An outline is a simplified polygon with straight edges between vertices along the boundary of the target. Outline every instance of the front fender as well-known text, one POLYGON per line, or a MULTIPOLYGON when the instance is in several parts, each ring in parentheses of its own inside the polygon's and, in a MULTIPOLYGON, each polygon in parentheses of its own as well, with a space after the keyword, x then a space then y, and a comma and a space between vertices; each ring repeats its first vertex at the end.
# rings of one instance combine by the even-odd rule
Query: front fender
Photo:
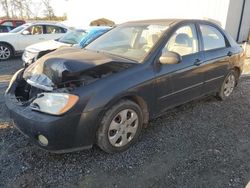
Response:
POLYGON ((105 110, 120 100, 124 98, 130 98, 137 97, 142 99, 147 105, 150 111, 154 112, 156 102, 155 88, 154 70, 147 67, 145 69, 143 66, 136 69, 132 70, 121 73, 122 74, 113 75, 90 85, 85 88, 83 87, 81 92, 88 97, 88 101, 84 109, 84 112, 88 112, 100 108, 105 110))

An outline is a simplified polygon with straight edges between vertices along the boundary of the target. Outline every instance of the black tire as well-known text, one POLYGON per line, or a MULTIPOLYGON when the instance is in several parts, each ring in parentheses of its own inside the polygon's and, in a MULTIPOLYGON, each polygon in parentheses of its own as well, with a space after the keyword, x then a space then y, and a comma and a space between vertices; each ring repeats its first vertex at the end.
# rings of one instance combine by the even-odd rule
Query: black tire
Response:
MULTIPOLYGON (((100 126, 97 132, 97 145, 104 151, 108 153, 113 153, 122 152, 126 150, 131 146, 137 141, 143 125, 143 114, 141 108, 135 103, 129 100, 122 100, 116 104, 107 111, 102 119, 100 126), (136 125, 136 131, 137 132, 133 133, 133 137, 129 137, 131 139, 126 145, 120 146, 116 146, 113 144, 115 143, 111 144, 110 137, 111 137, 112 139, 112 135, 110 136, 110 134, 112 130, 110 130, 111 124, 113 122, 121 115, 119 114, 127 111, 125 110, 128 110, 127 115, 132 111, 131 116, 131 118, 134 113, 133 117, 138 117, 138 121, 136 120, 135 119, 136 125)), ((121 142, 122 142, 124 134, 126 135, 125 137, 128 141, 129 132, 125 131, 122 132, 124 133, 118 133, 122 131, 118 130, 115 130, 115 131, 115 135, 122 134, 117 141, 121 140, 121 142)), ((124 130, 129 126, 122 123, 116 126, 124 126, 125 128, 124 130)), ((115 144, 120 144, 120 142, 116 143, 115 144)), ((122 117, 120 121, 122 122, 122 117)), ((128 120, 125 121, 129 121, 129 118, 128 120)))
POLYGON ((13 58, 13 50, 11 46, 9 45, 4 43, 0 43, 0 61, 4 61, 10 59, 12 56, 13 58))
POLYGON ((218 94, 218 98, 221 100, 225 100, 226 99, 230 96, 233 91, 233 90, 237 84, 238 80, 238 75, 236 71, 235 70, 231 70, 225 78, 218 94), (232 82, 231 86, 231 90, 228 92, 226 92, 226 87, 229 82, 230 79, 232 79, 233 77, 234 81, 235 82, 230 81, 231 82, 232 82))

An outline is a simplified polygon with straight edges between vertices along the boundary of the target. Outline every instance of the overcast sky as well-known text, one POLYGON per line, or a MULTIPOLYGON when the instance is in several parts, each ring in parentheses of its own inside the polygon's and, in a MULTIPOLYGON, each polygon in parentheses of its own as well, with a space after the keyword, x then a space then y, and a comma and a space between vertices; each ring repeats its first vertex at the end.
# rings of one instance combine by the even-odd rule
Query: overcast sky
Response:
POLYGON ((224 24, 227 11, 226 11, 230 0, 155 0, 151 1, 141 0, 89 0, 85 1, 81 0, 69 0, 67 8, 67 13, 69 22, 75 25, 80 23, 85 24, 89 24, 92 20, 104 17, 105 18, 113 20, 116 23, 120 23, 132 20, 148 19, 167 18, 197 18, 201 19, 206 17, 214 19, 220 21, 224 24))
MULTIPOLYGON (((166 18, 197 18, 201 19, 205 17, 210 18, 217 20, 222 23, 223 27, 225 24, 225 20, 227 12, 227 8, 230 0, 161 0, 146 1, 140 0, 91 0, 51 0, 54 11, 57 16, 62 16, 65 12, 68 17, 68 24, 74 26, 82 26, 89 25, 90 21, 100 18, 106 18, 115 21, 115 23, 120 23, 131 20, 145 19, 166 18), (194 10, 196 11, 189 11, 194 10)), ((33 0, 35 3, 35 9, 38 16, 43 14, 41 7, 41 0, 33 0)), ((0 10, 0 15, 2 12, 0 10)))
POLYGON ((61 16, 65 13, 67 13, 68 1, 69 0, 52 0, 52 6, 54 10, 56 15, 59 16, 61 16))

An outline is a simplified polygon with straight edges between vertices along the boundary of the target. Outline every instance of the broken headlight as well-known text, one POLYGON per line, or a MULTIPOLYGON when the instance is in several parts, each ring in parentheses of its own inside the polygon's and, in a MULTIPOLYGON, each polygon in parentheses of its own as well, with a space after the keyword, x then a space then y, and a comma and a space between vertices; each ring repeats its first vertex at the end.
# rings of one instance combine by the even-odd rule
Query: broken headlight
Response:
POLYGON ((54 86, 54 84, 52 82, 46 75, 42 74, 39 74, 35 75, 29 76, 31 77, 27 79, 27 84, 28 82, 31 86, 47 91, 52 91, 54 86))
POLYGON ((28 68, 26 68, 23 74, 23 78, 32 86, 46 91, 52 91, 54 87, 54 84, 48 76, 43 73, 43 66, 38 63, 33 63, 35 64, 31 64, 28 68))
POLYGON ((32 110, 38 111, 54 115, 61 115, 68 111, 69 110, 76 104, 79 99, 79 97, 75 95, 64 93, 40 93, 37 98, 32 102, 30 106, 32 110))
POLYGON ((33 52, 25 50, 23 54, 22 59, 24 63, 25 66, 27 66, 33 63, 37 57, 39 53, 40 52, 33 52))

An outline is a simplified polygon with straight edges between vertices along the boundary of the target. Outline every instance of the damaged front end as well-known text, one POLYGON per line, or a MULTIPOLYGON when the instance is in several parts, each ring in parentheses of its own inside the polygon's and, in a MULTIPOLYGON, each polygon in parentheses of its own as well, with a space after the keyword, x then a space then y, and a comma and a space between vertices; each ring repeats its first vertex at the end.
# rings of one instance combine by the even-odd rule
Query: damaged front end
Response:
POLYGON ((63 51, 53 52, 41 58, 26 68, 20 70, 15 73, 11 80, 5 95, 5 100, 10 116, 13 121, 16 128, 25 135, 29 137, 36 145, 52 152, 66 152, 89 148, 93 145, 95 134, 92 134, 96 124, 96 117, 100 112, 99 108, 89 111, 85 111, 85 107, 90 100, 91 94, 103 83, 108 83, 116 78, 117 73, 127 69, 127 68, 136 64, 125 59, 92 52, 87 52, 83 50, 70 49, 63 51))
POLYGON ((9 87, 6 91, 6 102, 11 103, 13 105, 7 104, 10 106, 15 107, 15 105, 19 106, 24 108, 24 109, 28 107, 33 110, 53 115, 62 115, 70 109, 76 104, 79 99, 79 97, 70 93, 70 90, 66 88, 56 89, 54 90, 44 85, 50 82, 50 81, 36 77, 34 77, 38 79, 36 80, 32 77, 26 80, 24 75, 25 73, 24 69, 21 69, 14 75, 10 83, 9 87), (39 82, 34 82, 37 81, 39 82))
POLYGON ((132 63, 118 62, 112 61, 112 59, 99 60, 94 63, 88 63, 76 61, 66 61, 62 59, 49 59, 45 61, 38 61, 27 68, 18 71, 14 77, 9 89, 5 93, 11 93, 20 104, 28 106, 33 110, 55 115, 60 115, 64 113, 73 106, 78 101, 79 97, 71 94, 75 88, 88 85, 98 80, 109 76, 128 68, 130 66, 134 64, 132 63), (11 86, 15 82, 14 87, 11 86))

